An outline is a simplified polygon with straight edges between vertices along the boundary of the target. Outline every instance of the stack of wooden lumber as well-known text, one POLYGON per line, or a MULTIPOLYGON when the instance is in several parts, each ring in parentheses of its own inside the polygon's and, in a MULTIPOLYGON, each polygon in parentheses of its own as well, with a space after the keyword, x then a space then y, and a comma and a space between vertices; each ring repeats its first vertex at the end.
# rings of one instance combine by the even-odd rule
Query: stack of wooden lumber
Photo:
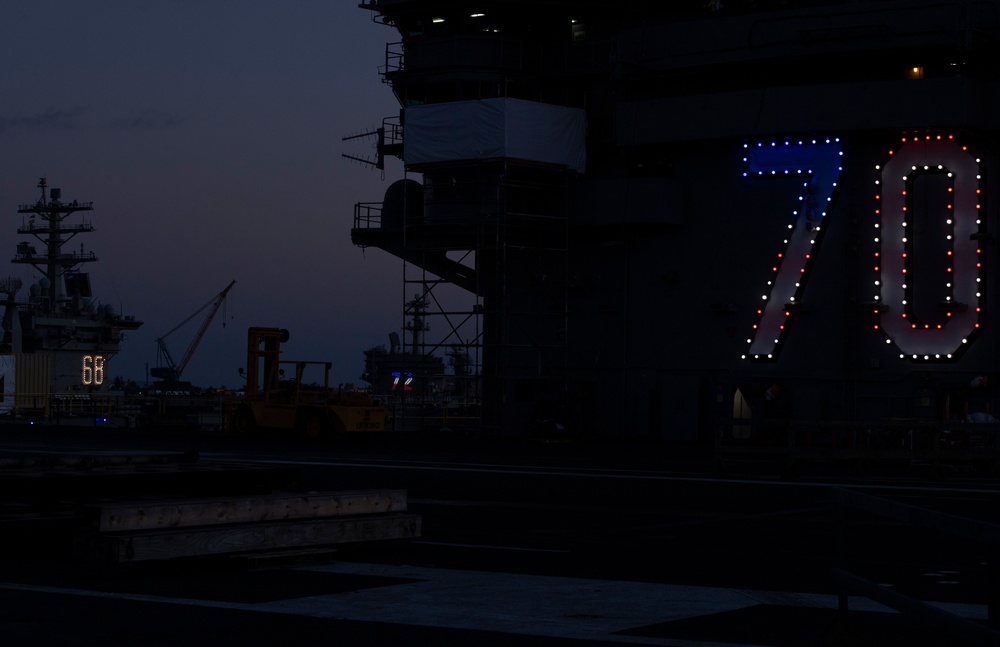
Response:
POLYGON ((339 492, 220 497, 101 502, 82 506, 79 515, 80 529, 76 538, 75 551, 77 558, 115 562, 131 562, 211 555, 251 553, 327 547, 345 544, 420 537, 421 517, 407 512, 407 494, 405 490, 363 490, 339 492))

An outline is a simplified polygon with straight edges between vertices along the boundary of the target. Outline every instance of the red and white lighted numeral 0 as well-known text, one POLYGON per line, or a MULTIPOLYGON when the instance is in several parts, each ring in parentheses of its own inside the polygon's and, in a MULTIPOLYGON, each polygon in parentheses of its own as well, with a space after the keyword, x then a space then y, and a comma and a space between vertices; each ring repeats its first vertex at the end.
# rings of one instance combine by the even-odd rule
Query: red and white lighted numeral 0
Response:
POLYGON ((980 162, 950 136, 923 136, 905 138, 886 164, 880 168, 876 215, 875 287, 881 329, 887 336, 886 342, 898 346, 901 358, 923 361, 948 360, 964 347, 980 326, 981 304, 981 251, 978 240, 981 206, 981 181, 980 162), (919 253, 940 253, 939 276, 915 273, 916 240, 936 230, 937 240, 923 241, 919 253), (918 313, 917 294, 922 298, 923 308, 918 313), (921 178, 934 180, 918 188, 921 178), (933 281, 926 286, 917 282, 933 281))
POLYGON ((749 342, 749 352, 742 357, 758 360, 773 360, 783 337, 790 312, 790 306, 794 306, 803 289, 804 277, 841 173, 842 149, 838 138, 824 138, 745 145, 746 176, 771 177, 801 177, 803 182, 798 199, 801 204, 792 214, 783 252, 779 254, 772 268, 775 276, 768 283, 768 291, 761 296, 761 305, 757 312, 759 318, 749 342))

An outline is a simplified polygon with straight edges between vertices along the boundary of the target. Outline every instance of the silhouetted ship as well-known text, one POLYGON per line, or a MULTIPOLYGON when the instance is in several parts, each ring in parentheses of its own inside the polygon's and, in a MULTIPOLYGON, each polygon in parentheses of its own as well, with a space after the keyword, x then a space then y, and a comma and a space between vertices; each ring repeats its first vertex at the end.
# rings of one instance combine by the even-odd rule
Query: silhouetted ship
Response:
MULTIPOLYGON (((517 434, 543 419, 558 419, 569 432, 587 436, 775 441, 764 419, 792 420, 824 442, 841 442, 843 431, 878 430, 897 420, 911 430, 930 422, 945 430, 990 403, 975 379, 998 365, 1000 264, 995 257, 1000 156, 1000 3, 915 0, 618 2, 376 0, 359 6, 393 31, 380 73, 401 107, 374 131, 377 168, 391 155, 401 158, 408 176, 388 188, 382 203, 358 203, 351 238, 359 246, 380 248, 423 272, 427 297, 446 284, 469 295, 470 333, 445 325, 442 344, 467 349, 481 390, 484 428, 517 434)), ((460 313, 443 311, 439 321, 467 321, 460 313)))
POLYGON ((23 280, 13 277, 0 281, 4 301, 3 336, 0 348, 0 378, 3 382, 4 409, 49 410, 53 398, 62 400, 89 393, 106 391, 112 382, 111 359, 118 353, 126 331, 138 329, 143 323, 130 316, 121 316, 110 304, 102 303, 92 294, 89 274, 80 268, 99 259, 93 252, 85 251, 83 244, 71 251, 68 246, 77 236, 93 232, 93 226, 81 216, 94 209, 91 202, 63 201, 60 189, 48 187, 44 177, 38 184, 41 194, 36 202, 18 206, 23 221, 16 233, 33 237, 37 242, 24 241, 17 244, 13 263, 32 266, 38 273, 38 279, 22 294, 23 280))
POLYGON ((469 427, 478 422, 479 400, 476 380, 471 373, 467 353, 455 348, 448 349, 448 367, 443 357, 436 352, 440 348, 425 343, 425 333, 430 329, 424 317, 430 303, 418 294, 405 305, 409 319, 403 327, 409 335, 405 345, 396 331, 389 333, 390 347, 375 346, 364 351, 365 371, 359 378, 368 384, 373 396, 385 404, 389 415, 387 429, 393 431, 454 429, 469 427))

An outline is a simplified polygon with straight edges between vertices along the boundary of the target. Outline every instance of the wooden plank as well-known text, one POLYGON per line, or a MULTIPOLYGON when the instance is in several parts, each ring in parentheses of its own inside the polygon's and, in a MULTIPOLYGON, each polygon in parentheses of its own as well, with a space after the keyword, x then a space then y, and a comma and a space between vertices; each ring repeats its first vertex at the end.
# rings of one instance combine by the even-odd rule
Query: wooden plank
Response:
POLYGON ((278 550, 299 547, 332 545, 419 537, 421 532, 421 516, 409 514, 390 514, 316 520, 218 526, 183 529, 106 534, 80 538, 77 545, 77 556, 102 561, 131 562, 238 553, 252 551, 278 550))
POLYGON ((226 498, 159 500, 140 502, 117 502, 86 506, 82 513, 90 527, 100 532, 130 531, 286 520, 315 519, 334 516, 404 512, 407 508, 407 494, 405 490, 379 489, 296 495, 288 494, 226 498))

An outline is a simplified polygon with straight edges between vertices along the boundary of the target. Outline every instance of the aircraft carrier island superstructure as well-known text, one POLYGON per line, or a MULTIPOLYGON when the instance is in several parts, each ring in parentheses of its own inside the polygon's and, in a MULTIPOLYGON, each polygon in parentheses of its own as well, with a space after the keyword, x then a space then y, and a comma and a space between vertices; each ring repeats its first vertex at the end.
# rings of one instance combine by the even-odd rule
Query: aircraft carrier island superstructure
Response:
POLYGON ((140 327, 143 323, 130 316, 122 316, 109 304, 101 304, 92 293, 89 274, 80 270, 84 265, 99 260, 82 246, 71 252, 67 246, 76 236, 93 232, 93 227, 82 215, 93 210, 91 202, 63 201, 60 189, 48 187, 43 177, 38 184, 41 194, 36 202, 18 206, 23 221, 16 233, 33 237, 39 246, 29 240, 18 242, 12 263, 32 266, 39 275, 23 297, 17 296, 24 282, 15 276, 2 282, 4 297, 3 339, 0 348, 0 374, 3 378, 4 409, 48 410, 50 398, 106 391, 111 384, 110 360, 119 351, 126 332, 140 327))
MULTIPOLYGON (((447 325, 440 345, 469 351, 482 401, 482 425, 502 433, 523 433, 541 420, 556 420, 570 432, 595 437, 651 437, 690 441, 758 434, 740 419, 786 419, 831 424, 895 420, 942 422, 966 420, 991 399, 976 389, 998 364, 997 180, 1000 149, 1000 2, 908 0, 661 2, 376 0, 359 6, 394 31, 380 73, 401 107, 377 129, 377 166, 388 156, 401 157, 407 177, 389 186, 382 202, 356 204, 352 241, 397 255, 429 295, 445 284, 469 294, 472 334, 447 325)), ((465 321, 458 312, 442 308, 442 321, 465 321)))

